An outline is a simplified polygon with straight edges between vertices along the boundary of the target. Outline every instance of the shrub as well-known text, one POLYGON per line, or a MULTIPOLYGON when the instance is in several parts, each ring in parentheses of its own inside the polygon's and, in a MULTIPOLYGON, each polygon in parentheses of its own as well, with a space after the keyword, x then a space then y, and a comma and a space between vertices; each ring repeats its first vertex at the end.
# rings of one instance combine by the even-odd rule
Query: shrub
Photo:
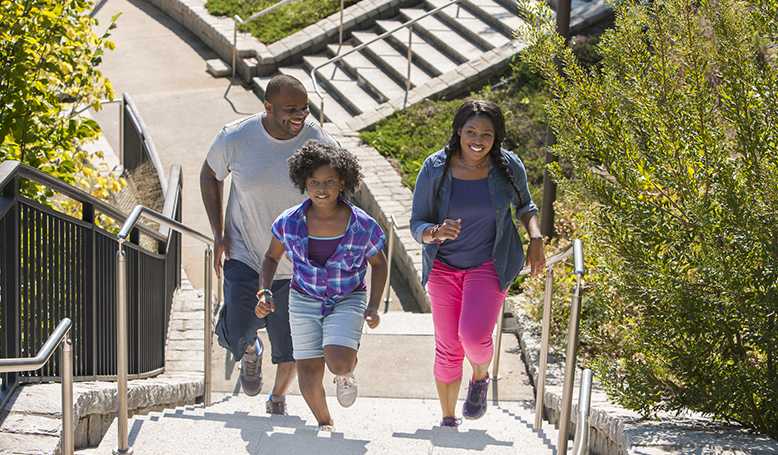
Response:
MULTIPOLYGON (((98 69, 106 49, 114 49, 108 33, 115 27, 116 16, 103 34, 98 34, 92 29, 99 24, 89 14, 93 2, 86 0, 59 1, 49 0, 32 0, 24 2, 0 2, 0 138, 0 161, 17 160, 102 198, 122 188, 125 182, 99 164, 102 154, 86 152, 81 146, 99 137, 100 129, 96 122, 77 113, 87 105, 99 110, 101 99, 114 97, 112 86, 98 69)), ((61 199, 51 202, 52 190, 25 182, 22 189, 27 196, 77 215, 80 206, 61 199)))
POLYGON ((618 6, 615 28, 604 33, 598 48, 602 58, 599 69, 585 70, 556 33, 551 13, 542 3, 521 2, 532 24, 520 32, 530 44, 528 62, 546 77, 553 101, 548 106, 549 122, 556 136, 555 152, 573 166, 575 179, 564 179, 556 168, 561 186, 593 207, 581 229, 587 237, 594 282, 585 303, 604 324, 584 324, 584 338, 597 343, 592 363, 604 385, 622 405, 643 412, 692 410, 739 423, 778 438, 778 260, 778 111, 777 2, 764 0, 754 2, 670 0, 640 3, 628 0, 618 6))

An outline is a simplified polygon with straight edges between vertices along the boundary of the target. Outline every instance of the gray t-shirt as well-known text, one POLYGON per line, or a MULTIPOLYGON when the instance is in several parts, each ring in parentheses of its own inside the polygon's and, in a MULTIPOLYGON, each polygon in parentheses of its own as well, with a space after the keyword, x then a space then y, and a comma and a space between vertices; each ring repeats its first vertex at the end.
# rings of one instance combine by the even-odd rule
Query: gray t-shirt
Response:
MULTIPOLYGON (((287 159, 310 139, 333 144, 337 144, 331 137, 321 130, 314 120, 308 119, 298 135, 288 140, 275 139, 267 132, 262 123, 265 113, 260 113, 226 125, 215 138, 207 156, 207 162, 218 180, 223 181, 230 173, 232 177, 225 219, 225 233, 231 240, 229 258, 241 261, 260 273, 262 259, 272 237, 271 226, 278 215, 288 208, 300 203, 304 197, 293 185, 289 177, 287 159)), ((291 278, 291 265, 285 255, 278 267, 275 279, 291 278)))

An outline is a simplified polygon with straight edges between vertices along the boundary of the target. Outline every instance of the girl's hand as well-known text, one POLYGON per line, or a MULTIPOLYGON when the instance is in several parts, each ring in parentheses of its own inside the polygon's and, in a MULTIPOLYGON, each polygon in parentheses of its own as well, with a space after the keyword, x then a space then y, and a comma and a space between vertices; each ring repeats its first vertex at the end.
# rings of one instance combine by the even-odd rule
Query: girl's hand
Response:
POLYGON ((442 242, 446 240, 455 240, 459 236, 461 229, 461 219, 454 220, 452 219, 445 219, 442 224, 439 225, 435 233, 435 239, 442 242))
POLYGON ((257 318, 262 318, 266 317, 270 313, 275 311, 275 307, 271 296, 265 294, 257 293, 258 302, 255 308, 255 314, 257 318))
POLYGON ((546 263, 544 249, 543 238, 531 238, 527 252, 528 261, 531 268, 532 275, 538 275, 542 273, 546 263))
POLYGON ((379 325, 380 321, 380 317, 377 311, 378 310, 367 308, 364 313, 364 318, 371 329, 375 329, 379 325))

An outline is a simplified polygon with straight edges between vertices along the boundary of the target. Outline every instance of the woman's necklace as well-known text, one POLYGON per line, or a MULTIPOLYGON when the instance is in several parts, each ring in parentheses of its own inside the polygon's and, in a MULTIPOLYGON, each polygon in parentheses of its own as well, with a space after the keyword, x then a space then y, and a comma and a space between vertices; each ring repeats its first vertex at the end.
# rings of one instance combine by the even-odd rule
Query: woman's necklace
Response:
POLYGON ((477 164, 473 165, 466 163, 462 157, 458 157, 459 164, 464 168, 469 170, 476 171, 482 170, 488 166, 490 161, 488 157, 483 160, 477 164))

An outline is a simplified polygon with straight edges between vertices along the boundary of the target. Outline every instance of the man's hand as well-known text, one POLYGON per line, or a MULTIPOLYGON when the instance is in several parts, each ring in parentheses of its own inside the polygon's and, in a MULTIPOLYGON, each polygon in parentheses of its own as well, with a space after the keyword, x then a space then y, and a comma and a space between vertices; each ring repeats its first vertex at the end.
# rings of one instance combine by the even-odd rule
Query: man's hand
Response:
POLYGON ((379 325, 380 321, 380 317, 376 309, 367 308, 364 313, 364 318, 371 329, 375 329, 379 325))
POLYGON ((225 261, 229 259, 230 249, 230 240, 226 235, 219 239, 215 240, 214 253, 214 269, 217 276, 219 279, 222 276, 223 260, 225 261))
POLYGON ((257 318, 262 318, 266 317, 270 313, 275 311, 275 306, 272 300, 272 296, 264 294, 258 293, 257 295, 258 299, 258 303, 255 307, 255 314, 257 318))

